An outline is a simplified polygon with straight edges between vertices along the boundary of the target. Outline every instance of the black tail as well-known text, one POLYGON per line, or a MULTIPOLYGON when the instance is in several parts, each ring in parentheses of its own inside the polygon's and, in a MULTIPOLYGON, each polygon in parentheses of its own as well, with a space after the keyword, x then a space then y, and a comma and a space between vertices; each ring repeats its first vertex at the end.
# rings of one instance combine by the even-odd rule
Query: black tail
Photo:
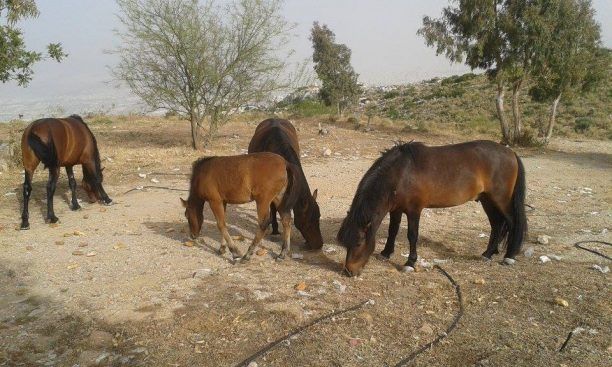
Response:
POLYGON ((525 203, 526 187, 525 170, 522 162, 520 158, 516 156, 518 167, 518 173, 512 197, 512 222, 508 229, 507 247, 506 252, 506 257, 513 258, 519 253, 528 229, 525 211, 525 203))
POLYGON ((292 210, 297 202, 299 198, 300 192, 300 182, 299 178, 300 172, 300 167, 294 164, 287 162, 286 165, 288 180, 288 184, 281 202, 278 209, 279 212, 286 212, 292 210))
POLYGON ((32 132, 30 132, 28 136, 28 144, 33 151, 36 156, 43 164, 45 168, 55 168, 59 166, 59 162, 57 154, 53 140, 51 134, 49 134, 49 141, 45 144, 40 137, 32 132))

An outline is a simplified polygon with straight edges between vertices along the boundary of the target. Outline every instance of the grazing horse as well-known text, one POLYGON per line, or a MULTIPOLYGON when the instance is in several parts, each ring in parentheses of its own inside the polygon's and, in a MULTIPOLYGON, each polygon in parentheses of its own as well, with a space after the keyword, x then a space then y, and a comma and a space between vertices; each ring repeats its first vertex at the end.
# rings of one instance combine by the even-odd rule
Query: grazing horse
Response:
POLYGON ((191 179, 189 196, 187 200, 181 199, 189 225, 191 238, 195 239, 200 233, 203 221, 203 205, 207 201, 216 219, 218 229, 222 235, 219 253, 222 254, 226 251, 225 240, 235 260, 241 257, 246 261, 250 258, 255 248, 261 241, 270 223, 270 204, 274 203, 280 214, 283 227, 283 245, 278 259, 282 260, 290 250, 291 210, 298 198, 299 192, 296 187, 298 168, 277 154, 265 152, 237 156, 211 157, 202 158, 194 162, 191 179), (255 237, 243 258, 227 230, 225 219, 226 204, 238 204, 256 201, 258 226, 255 237))
POLYGON ((388 259, 394 251, 395 240, 403 214, 407 215, 408 223, 409 256, 404 268, 407 272, 413 270, 417 257, 416 249, 420 216, 423 208, 439 208, 456 206, 471 200, 480 201, 491 225, 491 233, 488 246, 483 256, 489 259, 497 252, 499 243, 505 239, 506 250, 505 263, 518 254, 527 231, 527 224, 524 208, 525 190, 525 172, 520 158, 510 149, 490 141, 473 141, 460 144, 432 147, 419 143, 409 143, 398 145, 382 153, 362 178, 348 213, 342 224, 337 236, 338 241, 347 248, 345 271, 349 276, 359 275, 375 248, 375 235, 384 217, 390 212, 389 232, 385 248, 380 254, 388 259))
POLYGON ((87 125, 80 116, 74 115, 63 119, 50 118, 40 119, 32 122, 25 130, 22 137, 21 146, 25 176, 23 187, 23 205, 21 229, 30 229, 28 207, 32 186, 33 173, 41 161, 49 171, 49 179, 47 185, 47 222, 54 223, 58 221, 53 208, 53 199, 60 167, 65 167, 71 192, 71 210, 80 210, 76 195, 76 182, 73 171, 73 166, 81 163, 83 172, 83 186, 91 202, 100 201, 107 205, 112 202, 102 187, 103 177, 99 153, 95 137, 87 125))
MULTIPOLYGON (((302 234, 308 247, 312 249, 319 249, 324 245, 320 229, 320 209, 316 201, 317 195, 317 189, 311 194, 310 189, 302 168, 300 160, 300 152, 297 133, 294 127, 289 121, 280 119, 268 119, 261 122, 257 127, 248 147, 248 153, 263 152, 272 152, 280 155, 288 161, 298 167, 299 197, 293 208, 295 225, 302 234)), ((276 208, 273 202, 270 209, 273 234, 279 234, 276 216, 276 208)))

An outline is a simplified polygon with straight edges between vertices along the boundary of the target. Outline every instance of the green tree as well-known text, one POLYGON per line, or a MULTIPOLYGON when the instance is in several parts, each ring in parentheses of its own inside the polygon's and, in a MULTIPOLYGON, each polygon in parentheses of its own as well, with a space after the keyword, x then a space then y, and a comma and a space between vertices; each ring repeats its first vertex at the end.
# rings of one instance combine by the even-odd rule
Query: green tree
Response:
POLYGON ((16 81, 18 85, 26 87, 32 79, 33 72, 32 68, 35 63, 40 61, 47 57, 60 62, 63 58, 67 56, 63 51, 60 43, 52 43, 47 46, 47 56, 40 52, 27 50, 23 36, 22 30, 16 26, 17 22, 24 19, 35 18, 40 14, 34 0, 0 0, 0 82, 5 83, 12 80, 16 81))
POLYGON ((427 45, 436 47, 436 54, 443 54, 453 62, 463 62, 473 69, 483 69, 490 79, 497 87, 496 108, 501 130, 503 142, 513 144, 517 142, 522 133, 522 124, 519 106, 520 91, 530 70, 533 52, 533 28, 528 27, 528 20, 534 18, 539 13, 535 1, 523 0, 454 0, 452 5, 444 8, 440 18, 433 19, 425 15, 422 28, 417 32, 424 37, 427 45), (511 87, 512 98, 513 126, 511 127, 505 116, 504 103, 505 89, 511 87))
POLYGON ((336 106, 339 117, 345 108, 355 103, 361 92, 358 82, 358 76, 353 69, 350 62, 351 55, 351 51, 346 45, 335 43, 335 34, 325 25, 320 26, 318 22, 314 22, 310 37, 313 47, 313 61, 315 65, 315 71, 322 84, 320 95, 324 103, 328 106, 336 106))
POLYGON ((555 1, 543 1, 541 16, 541 21, 537 23, 541 35, 537 40, 536 46, 538 51, 534 58, 534 66, 532 72, 534 84, 530 91, 530 95, 534 100, 552 103, 547 125, 544 132, 544 144, 548 143, 553 133, 558 105, 562 97, 569 101, 578 93, 590 90, 604 77, 609 68, 610 59, 606 50, 600 48, 600 29, 594 18, 594 11, 589 0, 559 0, 555 1))
POLYGON ((287 42, 290 26, 282 16, 280 0, 236 0, 219 6, 211 0, 202 1, 192 0, 117 0, 122 12, 119 18, 125 28, 117 32, 122 40, 122 45, 114 51, 120 56, 120 61, 114 70, 115 76, 126 83, 134 93, 152 108, 168 110, 187 117, 191 123, 192 147, 197 150, 202 144, 199 132, 205 120, 208 122, 207 142, 214 137, 218 129, 236 109, 245 104, 256 103, 269 98, 276 91, 287 87, 281 81, 286 59, 277 51, 283 49, 287 42))

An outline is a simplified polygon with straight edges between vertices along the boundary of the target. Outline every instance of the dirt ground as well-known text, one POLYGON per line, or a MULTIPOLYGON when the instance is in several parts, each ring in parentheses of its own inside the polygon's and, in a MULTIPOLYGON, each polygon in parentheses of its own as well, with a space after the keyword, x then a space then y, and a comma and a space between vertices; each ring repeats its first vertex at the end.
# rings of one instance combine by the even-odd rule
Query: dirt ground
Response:
MULTIPOLYGON (((220 237, 209 209, 205 209, 205 225, 196 246, 186 246, 186 221, 178 198, 187 193, 149 188, 124 193, 139 186, 162 186, 186 190, 190 163, 201 155, 243 154, 258 121, 228 124, 205 153, 188 149, 189 134, 186 123, 157 120, 143 122, 134 117, 90 125, 98 140, 105 169, 105 186, 115 205, 83 204, 82 211, 69 211, 66 174, 61 175, 55 201, 59 225, 44 224, 46 171, 36 171, 29 231, 19 231, 22 175, 18 169, 0 174, 0 366, 234 366, 270 342, 323 315, 372 299, 362 308, 322 322, 297 335, 256 360, 258 366, 392 366, 445 331, 459 309, 453 287, 439 271, 421 266, 415 274, 398 272, 407 255, 405 217, 398 239, 398 248, 389 263, 372 258, 359 278, 347 278, 339 271, 346 252, 333 240, 359 181, 380 151, 398 140, 418 140, 433 144, 447 144, 469 139, 463 136, 387 131, 360 132, 345 125, 325 125, 330 134, 318 136, 316 120, 296 120, 301 140, 303 164, 312 189, 318 188, 324 246, 321 252, 304 252, 302 236, 293 230, 293 253, 304 257, 278 262, 273 257, 280 251, 280 236, 266 236, 261 253, 248 264, 233 265, 227 256, 216 255, 220 237), (324 148, 332 149, 331 157, 322 157, 324 148), (304 281, 303 292, 294 288, 304 281)), ((610 275, 594 270, 592 265, 611 266, 609 261, 573 247, 575 240, 611 240, 612 194, 612 142, 555 140, 549 149, 519 150, 527 169, 528 203, 536 209, 528 212, 530 232, 523 249, 531 249, 532 257, 518 256, 516 266, 500 266, 498 257, 488 264, 480 259, 490 232, 485 214, 475 201, 456 208, 426 210, 421 221, 419 257, 431 263, 436 258, 462 288, 465 310, 457 328, 440 344, 418 356, 416 366, 602 366, 612 364, 612 313, 610 275), (581 326, 562 353, 558 351, 571 330, 581 326), (538 235, 551 235, 549 245, 537 244, 538 235), (543 255, 561 258, 542 265, 538 258, 543 255)), ((256 228, 254 204, 228 206, 230 231, 244 252, 256 228)), ((382 249, 386 235, 386 221, 378 234, 377 253, 382 249)), ((588 245, 610 255, 610 249, 602 245, 588 245)), ((8 133, 8 127, 0 127, 1 134, 8 133)))

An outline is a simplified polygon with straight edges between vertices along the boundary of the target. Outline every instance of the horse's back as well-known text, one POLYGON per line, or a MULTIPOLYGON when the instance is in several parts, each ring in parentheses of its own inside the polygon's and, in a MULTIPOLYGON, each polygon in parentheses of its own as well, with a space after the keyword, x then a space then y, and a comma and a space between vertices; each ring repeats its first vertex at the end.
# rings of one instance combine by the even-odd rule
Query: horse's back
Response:
POLYGON ((259 195, 274 191, 277 192, 287 185, 287 163, 285 159, 277 154, 269 152, 260 152, 243 155, 210 157, 204 160, 199 164, 195 163, 192 181, 192 190, 196 190, 201 198, 205 200, 220 200, 230 203, 242 203, 254 200, 259 195))
POLYGON ((52 141, 60 166, 67 166, 79 164, 83 160, 90 159, 88 152, 92 152, 95 149, 93 140, 90 131, 83 121, 75 117, 68 117, 66 118, 44 118, 33 121, 25 130, 22 139, 22 149, 27 149, 28 141, 28 137, 32 134, 36 135, 44 144, 48 144, 52 141))
POLYGON ((279 154, 285 157, 286 160, 291 158, 284 155, 279 145, 284 144, 289 144, 299 158, 300 149, 296 130, 290 121, 282 119, 275 119, 271 118, 263 121, 257 126, 253 136, 249 144, 248 151, 250 153, 269 151, 279 154), (265 139, 271 135, 275 135, 276 140, 265 139))
POLYGON ((482 193, 503 196, 511 195, 518 173, 518 165, 514 151, 500 144, 485 140, 480 140, 456 144, 440 146, 428 146, 418 143, 411 144, 412 163, 409 165, 406 177, 406 183, 407 192, 411 192, 410 196, 419 196, 426 207, 444 207, 458 205, 468 201, 477 199, 482 193))

